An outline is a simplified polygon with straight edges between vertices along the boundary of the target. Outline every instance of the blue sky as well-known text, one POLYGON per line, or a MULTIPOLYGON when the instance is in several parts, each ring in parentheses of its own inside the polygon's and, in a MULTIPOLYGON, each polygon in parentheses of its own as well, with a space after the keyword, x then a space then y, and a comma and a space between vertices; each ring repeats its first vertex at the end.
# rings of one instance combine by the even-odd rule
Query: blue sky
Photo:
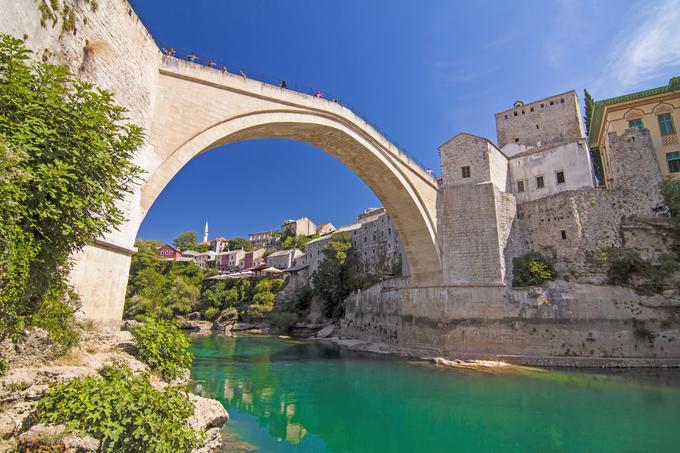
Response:
MULTIPOLYGON (((636 1, 615 0, 511 1, 401 1, 397 0, 289 1, 174 0, 154 1, 131 0, 134 7, 160 46, 173 47, 180 53, 195 52, 205 61, 210 58, 235 70, 241 68, 248 73, 328 92, 363 116, 425 167, 440 173, 437 147, 461 130, 495 139, 494 113, 511 107, 514 100, 529 101, 575 88, 580 96, 586 87, 597 100, 666 84, 669 78, 680 73, 680 0, 636 1)), ((211 236, 245 236, 249 231, 277 229, 284 219, 307 216, 318 223, 331 222, 337 226, 352 222, 362 209, 381 204, 365 184, 335 159, 306 144, 281 140, 261 140, 228 145, 196 157, 171 181, 148 213, 138 235, 143 238, 170 241, 177 233, 192 229, 201 232, 205 218, 209 219, 211 236), (290 190, 281 191, 281 178, 291 176, 290 190)))

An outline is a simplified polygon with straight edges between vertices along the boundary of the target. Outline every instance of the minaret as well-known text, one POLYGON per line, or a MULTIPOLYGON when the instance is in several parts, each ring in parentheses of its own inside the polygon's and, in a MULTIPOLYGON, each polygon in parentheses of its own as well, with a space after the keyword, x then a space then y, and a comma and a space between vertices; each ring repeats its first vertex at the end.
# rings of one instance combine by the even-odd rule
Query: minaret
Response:
POLYGON ((203 238, 203 242, 208 242, 208 222, 206 219, 204 233, 203 238))

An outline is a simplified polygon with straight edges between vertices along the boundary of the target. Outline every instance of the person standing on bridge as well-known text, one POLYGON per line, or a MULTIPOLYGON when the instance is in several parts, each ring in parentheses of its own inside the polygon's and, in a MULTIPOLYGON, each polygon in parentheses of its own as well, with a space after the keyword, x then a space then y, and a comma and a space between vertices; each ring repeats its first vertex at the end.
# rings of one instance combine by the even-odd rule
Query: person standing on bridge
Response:
POLYGON ((215 68, 216 64, 213 60, 209 60, 207 64, 208 67, 211 68, 215 68))
POLYGON ((282 88, 287 88, 287 84, 285 80, 283 80, 281 81, 279 86, 282 88))
POLYGON ((322 95, 321 91, 317 90, 314 96, 318 98, 321 98, 322 96, 322 95))
POLYGON ((174 57, 176 52, 174 48, 170 47, 167 52, 167 56, 172 57, 174 57))
POLYGON ((221 73, 223 74, 227 74, 228 72, 228 68, 225 66, 224 65, 221 69, 221 73))
POLYGON ((198 56, 193 52, 190 52, 187 56, 187 60, 188 60, 193 63, 194 63, 198 60, 198 56))

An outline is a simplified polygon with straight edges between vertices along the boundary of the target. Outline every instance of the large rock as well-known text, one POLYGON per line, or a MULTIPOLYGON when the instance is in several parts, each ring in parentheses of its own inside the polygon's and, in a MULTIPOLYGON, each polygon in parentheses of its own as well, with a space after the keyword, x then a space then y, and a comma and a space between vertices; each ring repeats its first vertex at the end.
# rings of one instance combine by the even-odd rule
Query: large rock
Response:
POLYGON ((2 357, 9 363, 10 367, 15 367, 32 366, 38 363, 45 363, 57 356, 63 352, 63 347, 53 342, 46 330, 39 328, 33 328, 30 330, 26 331, 23 337, 18 340, 14 341, 6 339, 0 343, 0 357, 2 357))
POLYGON ((18 444, 22 447, 21 451, 36 449, 41 452, 43 448, 49 448, 51 452, 56 447, 58 451, 73 452, 80 452, 97 451, 99 447, 99 441, 91 436, 83 436, 67 431, 66 425, 53 425, 37 424, 18 437, 18 444))
POLYGON ((230 330, 238 321, 238 312, 235 308, 231 307, 224 310, 223 309, 213 323, 212 328, 213 330, 222 331, 230 330))
POLYGON ((201 318, 201 313, 197 311, 197 312, 188 313, 187 318, 192 321, 200 320, 201 318))
POLYGON ((335 330, 335 326, 331 324, 325 327, 320 330, 316 333, 317 338, 328 338, 332 336, 335 330))
POLYGON ((4 408, 0 414, 0 439, 5 439, 21 432, 27 428, 35 412, 37 406, 37 402, 20 402, 8 408, 4 408))
POLYGON ((205 398, 192 394, 188 394, 189 400, 194 406, 194 414, 189 418, 188 422, 192 429, 207 430, 210 428, 218 428, 225 424, 229 418, 227 411, 219 401, 213 399, 205 398))
POLYGON ((205 440, 204 444, 200 447, 194 449, 191 453, 210 453, 217 452, 221 451, 222 443, 222 428, 212 428, 207 430, 205 434, 205 440))
POLYGON ((184 330, 190 330, 194 331, 209 330, 214 326, 208 321, 194 320, 190 320, 186 318, 178 318, 180 328, 184 330))

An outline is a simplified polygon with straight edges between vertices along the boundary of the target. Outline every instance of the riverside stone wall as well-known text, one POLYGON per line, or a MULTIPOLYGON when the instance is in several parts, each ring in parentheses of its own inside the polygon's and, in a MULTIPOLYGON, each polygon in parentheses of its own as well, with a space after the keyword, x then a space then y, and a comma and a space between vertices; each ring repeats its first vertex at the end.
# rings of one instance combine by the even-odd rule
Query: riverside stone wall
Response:
POLYGON ((680 322, 673 307, 658 297, 641 297, 628 288, 579 284, 562 281, 550 283, 544 291, 539 289, 508 291, 502 288, 408 288, 405 281, 389 281, 348 297, 345 317, 341 321, 341 336, 389 343, 421 355, 439 355, 453 358, 468 355, 482 357, 509 354, 561 357, 583 356, 598 358, 616 357, 631 358, 677 358, 680 354, 680 322))

